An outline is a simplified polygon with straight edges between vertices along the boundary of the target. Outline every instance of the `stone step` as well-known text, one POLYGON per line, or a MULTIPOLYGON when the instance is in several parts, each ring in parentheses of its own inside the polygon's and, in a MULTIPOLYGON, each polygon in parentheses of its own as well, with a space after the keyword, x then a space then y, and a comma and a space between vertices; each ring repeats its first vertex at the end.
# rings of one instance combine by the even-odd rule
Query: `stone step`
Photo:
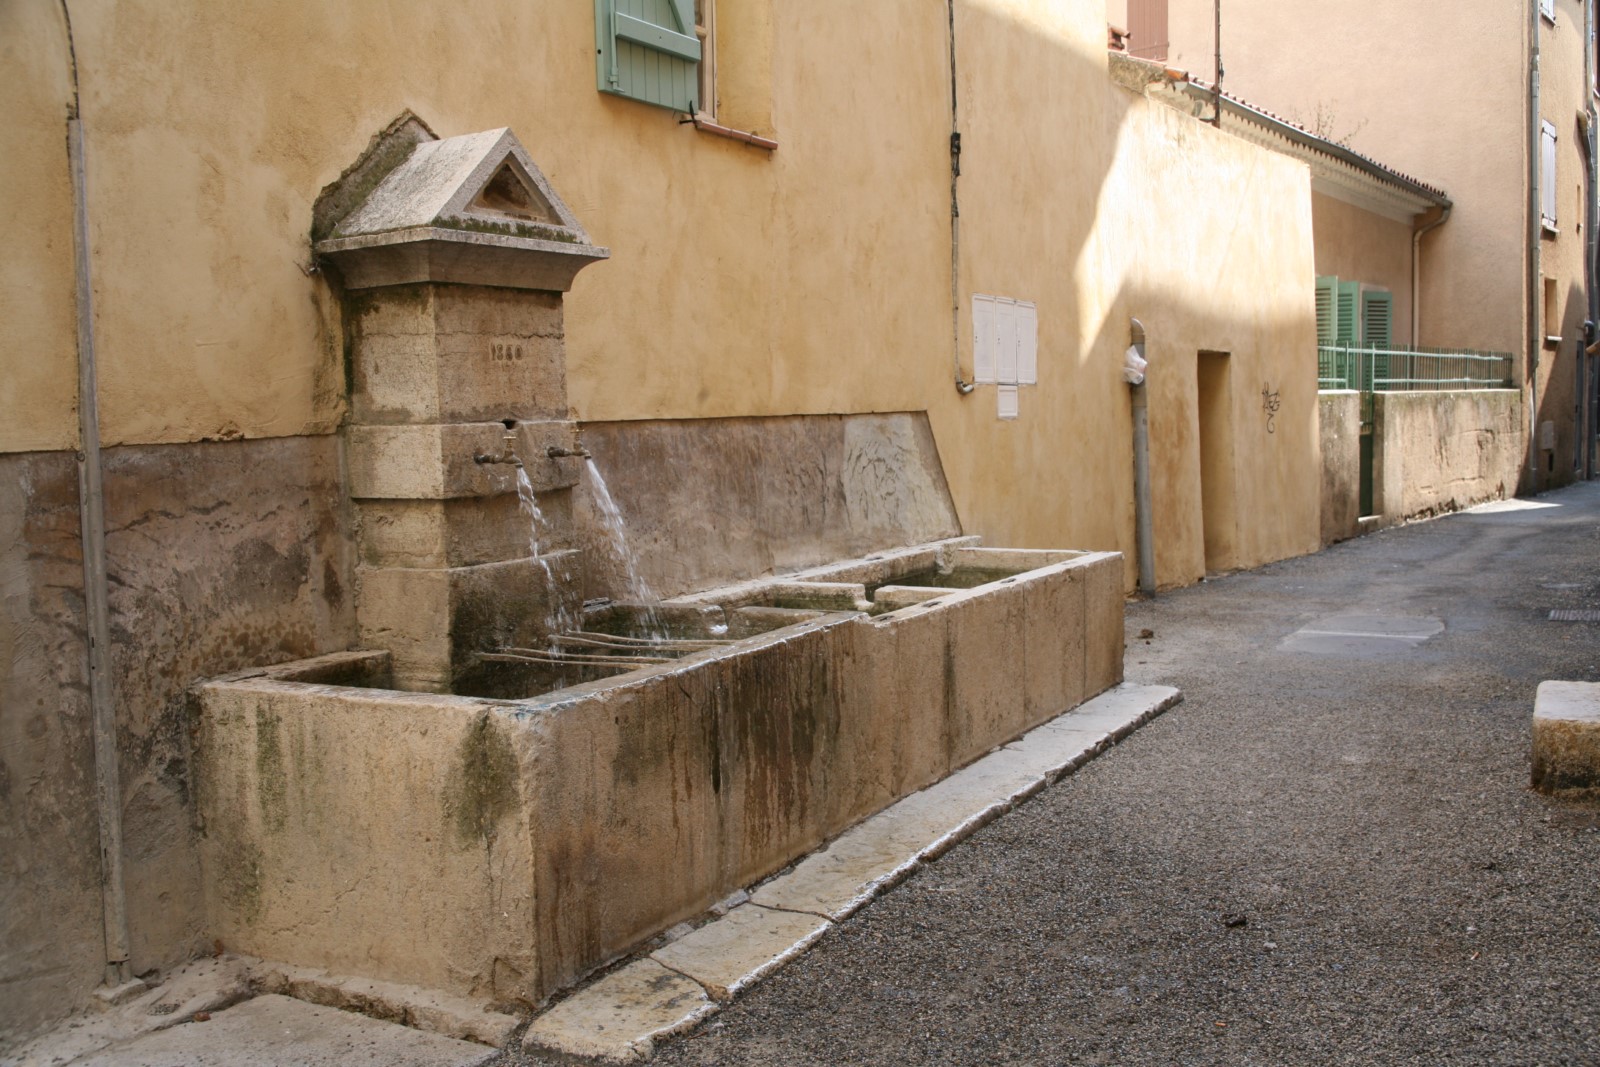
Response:
POLYGON ((476 1067, 498 1054, 495 1049, 269 993, 208 1016, 124 1041, 68 1062, 70 1067, 279 1067, 288 1064, 309 1067, 476 1067))

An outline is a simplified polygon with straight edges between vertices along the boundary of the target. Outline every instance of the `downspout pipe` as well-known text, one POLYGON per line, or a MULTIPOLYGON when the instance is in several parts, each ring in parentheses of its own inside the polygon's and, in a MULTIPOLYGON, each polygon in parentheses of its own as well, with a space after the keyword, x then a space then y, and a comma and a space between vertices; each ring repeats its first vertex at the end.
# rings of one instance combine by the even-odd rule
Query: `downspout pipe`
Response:
POLYGON ((1453 204, 1446 202, 1442 207, 1438 218, 1414 230, 1413 238, 1412 259, 1411 345, 1414 350, 1420 345, 1422 253, 1421 244, 1423 236, 1442 225, 1449 220, 1453 209, 1453 204))
POLYGON ((100 843, 105 956, 104 987, 110 1000, 135 981, 131 971, 123 860, 123 835, 114 696, 110 659, 109 606, 101 448, 98 423, 98 398, 84 134, 80 114, 78 76, 69 10, 65 0, 61 4, 71 63, 73 97, 66 126, 72 190, 78 372, 79 449, 77 455, 80 524, 88 646, 89 693, 100 843))
POLYGON ((958 94, 955 16, 955 0, 947 0, 950 85, 950 171, 951 266, 952 354, 954 370, 954 384, 958 395, 965 396, 974 392, 975 384, 964 380, 961 367, 960 294, 960 221, 958 187, 960 171, 961 137, 958 124, 958 94))
POLYGON ((1527 219, 1527 318, 1526 336, 1528 355, 1526 362, 1528 394, 1527 443, 1528 492, 1536 492, 1538 480, 1537 460, 1538 378, 1541 344, 1542 312, 1539 282, 1542 268, 1541 167, 1542 148, 1540 12, 1538 3, 1529 3, 1529 107, 1527 219))
POLYGON ((1585 140, 1587 172, 1586 223, 1588 228, 1585 267, 1588 312, 1583 342, 1579 347, 1579 423, 1580 475, 1588 481, 1595 477, 1593 444, 1596 434, 1596 420, 1600 413, 1596 411, 1594 355, 1589 349, 1595 342, 1595 324, 1600 323, 1600 259, 1600 208, 1596 205, 1600 192, 1600 161, 1597 157, 1597 124, 1600 120, 1595 101, 1597 83, 1600 79, 1595 44, 1596 19, 1595 0, 1585 0, 1585 110, 1587 118, 1585 140))
POLYGON ((1139 319, 1130 319, 1131 347, 1139 362, 1130 361, 1124 372, 1131 387, 1134 459, 1136 538, 1140 592, 1153 599, 1157 592, 1155 569, 1148 424, 1148 401, 1144 362, 1146 358, 1145 330, 1139 319))

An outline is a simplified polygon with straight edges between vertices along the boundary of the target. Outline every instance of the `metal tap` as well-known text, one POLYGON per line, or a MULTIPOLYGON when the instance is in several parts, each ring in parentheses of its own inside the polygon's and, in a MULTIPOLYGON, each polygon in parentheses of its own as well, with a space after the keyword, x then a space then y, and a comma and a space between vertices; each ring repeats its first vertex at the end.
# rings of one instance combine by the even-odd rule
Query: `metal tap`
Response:
POLYGON ((502 452, 496 455, 481 453, 475 454, 474 459, 478 464, 490 464, 507 463, 519 467, 523 466, 522 462, 515 452, 515 447, 517 440, 517 433, 515 427, 515 420, 507 419, 502 421, 505 427, 502 452))
POLYGON ((551 446, 546 449, 546 455, 553 459, 568 457, 580 457, 586 459, 592 458, 591 453, 580 444, 575 449, 569 449, 559 446, 551 446))

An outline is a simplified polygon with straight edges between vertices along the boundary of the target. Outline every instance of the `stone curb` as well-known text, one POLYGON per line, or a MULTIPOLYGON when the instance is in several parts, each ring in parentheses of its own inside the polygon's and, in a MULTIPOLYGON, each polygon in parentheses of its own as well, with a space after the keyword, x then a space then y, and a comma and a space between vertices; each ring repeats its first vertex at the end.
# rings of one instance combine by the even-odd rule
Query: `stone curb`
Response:
POLYGON ((1001 747, 955 773, 871 816, 789 870, 754 890, 749 899, 716 920, 584 987, 534 1019, 522 1039, 525 1049, 633 1064, 653 1055, 655 1040, 693 1028, 727 1002, 803 953, 838 922, 990 822, 1073 771, 1183 698, 1175 687, 1122 684, 1001 747))

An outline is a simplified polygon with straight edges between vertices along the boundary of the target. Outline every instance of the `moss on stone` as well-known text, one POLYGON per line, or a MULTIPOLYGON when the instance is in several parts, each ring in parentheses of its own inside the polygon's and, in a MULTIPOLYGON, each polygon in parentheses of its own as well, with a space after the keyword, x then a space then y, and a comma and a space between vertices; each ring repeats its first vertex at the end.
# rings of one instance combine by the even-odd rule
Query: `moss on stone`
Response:
POLYGON ((495 726, 489 712, 485 711, 476 718, 461 741, 444 791, 444 812, 446 821, 452 825, 461 844, 490 843, 501 818, 511 811, 517 800, 515 756, 509 741, 495 726))
POLYGON ((255 759, 257 778, 257 794, 263 822, 269 831, 277 832, 283 830, 287 819, 287 774, 279 731, 281 719, 263 708, 258 708, 255 713, 255 759))

